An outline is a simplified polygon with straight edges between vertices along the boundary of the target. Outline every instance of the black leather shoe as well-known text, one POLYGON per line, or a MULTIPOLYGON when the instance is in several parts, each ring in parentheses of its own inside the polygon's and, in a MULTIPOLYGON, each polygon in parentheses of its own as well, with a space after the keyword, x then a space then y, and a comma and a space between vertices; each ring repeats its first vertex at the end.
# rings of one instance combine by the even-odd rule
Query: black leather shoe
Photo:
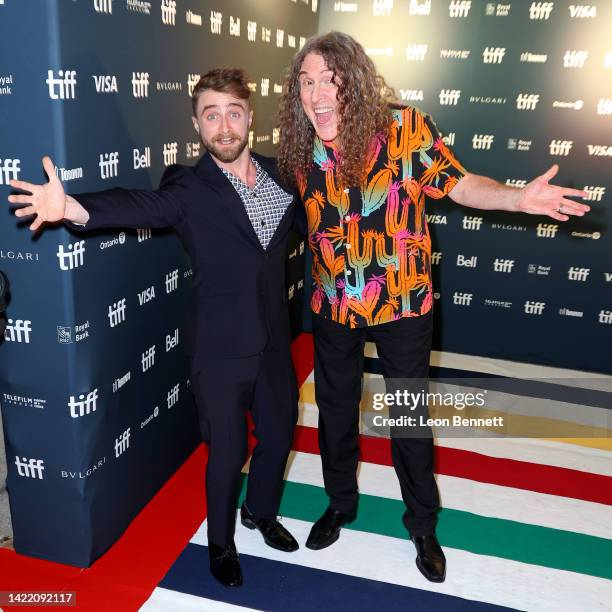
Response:
POLYGON ((249 511, 245 503, 243 503, 240 510, 241 522, 244 526, 250 529, 258 529, 263 536, 265 543, 271 547, 286 552, 293 552, 299 548, 298 543, 288 530, 283 527, 277 519, 270 519, 258 518, 249 511))
POLYGON ((313 525, 306 543, 307 548, 315 550, 319 550, 327 547, 334 543, 339 538, 341 527, 354 519, 341 512, 335 510, 330 507, 328 507, 322 516, 313 525))
POLYGON ((208 545, 209 549, 210 565, 210 569, 213 576, 223 585, 227 587, 232 587, 241 586, 243 581, 239 558, 234 542, 224 548, 209 541, 208 545))
POLYGON ((417 553, 416 563, 417 567, 426 579, 430 581, 439 583, 445 581, 446 560, 436 536, 433 532, 429 534, 418 536, 410 536, 414 543, 417 553))

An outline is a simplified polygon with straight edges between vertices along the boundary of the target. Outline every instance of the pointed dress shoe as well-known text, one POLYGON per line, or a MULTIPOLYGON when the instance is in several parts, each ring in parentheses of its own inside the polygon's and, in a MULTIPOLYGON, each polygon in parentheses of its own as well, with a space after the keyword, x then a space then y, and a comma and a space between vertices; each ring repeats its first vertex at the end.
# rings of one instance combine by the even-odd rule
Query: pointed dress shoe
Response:
POLYGON ((328 507, 322 516, 313 525, 306 543, 306 547, 313 550, 319 550, 329 546, 338 540, 342 526, 354 520, 345 514, 328 507))
POLYGON ((266 544, 271 547, 286 552, 293 552, 299 548, 298 543, 288 530, 283 527, 277 519, 269 519, 259 518, 250 512, 245 503, 243 503, 240 510, 241 524, 250 529, 258 529, 262 535, 266 544))
POLYGON ((218 546, 209 540, 210 570, 213 576, 223 585, 227 587, 232 587, 241 586, 243 579, 238 555, 234 542, 225 547, 218 546))
POLYGON ((425 578, 432 582, 439 583, 445 581, 446 560, 436 536, 433 532, 425 535, 415 536, 411 536, 417 552, 416 565, 425 578))

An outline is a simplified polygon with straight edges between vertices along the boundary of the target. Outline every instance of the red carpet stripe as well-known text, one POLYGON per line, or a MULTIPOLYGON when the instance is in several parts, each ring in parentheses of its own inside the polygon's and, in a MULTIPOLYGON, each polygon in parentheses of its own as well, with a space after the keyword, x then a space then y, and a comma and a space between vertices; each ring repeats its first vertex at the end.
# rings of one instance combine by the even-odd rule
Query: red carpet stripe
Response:
MULTIPOLYGON (((436 473, 504 486, 605 504, 612 505, 612 478, 605 476, 571 469, 532 463, 504 458, 498 458, 462 450, 436 446, 436 473)), ((360 436, 361 454, 361 461, 388 466, 392 465, 390 451, 390 439, 360 436)), ((319 449, 316 428, 297 426, 292 449, 319 455, 319 449)))

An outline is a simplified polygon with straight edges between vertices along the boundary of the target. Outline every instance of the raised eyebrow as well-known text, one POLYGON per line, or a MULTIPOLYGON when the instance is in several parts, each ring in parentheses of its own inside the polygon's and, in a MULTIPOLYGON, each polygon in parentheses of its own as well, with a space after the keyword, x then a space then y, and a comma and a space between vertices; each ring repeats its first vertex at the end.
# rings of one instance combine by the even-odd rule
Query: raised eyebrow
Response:
MULTIPOLYGON (((221 109, 218 105, 206 105, 202 110, 202 114, 207 111, 211 109, 214 109, 218 111, 221 109)), ((238 103, 230 103, 229 102, 228 107, 235 107, 239 109, 244 111, 245 110, 243 106, 238 103)))

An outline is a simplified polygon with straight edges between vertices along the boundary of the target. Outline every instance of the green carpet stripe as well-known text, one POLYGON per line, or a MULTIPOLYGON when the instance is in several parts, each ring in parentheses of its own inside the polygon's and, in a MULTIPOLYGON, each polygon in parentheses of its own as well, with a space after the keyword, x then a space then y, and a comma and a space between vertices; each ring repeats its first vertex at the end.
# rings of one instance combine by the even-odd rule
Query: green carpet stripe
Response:
MULTIPOLYGON (((572 532, 477 515, 469 512, 450 509, 441 509, 436 533, 442 545, 482 555, 488 555, 551 568, 570 571, 603 578, 612 579, 612 540, 572 532)), ((408 535, 401 521, 405 506, 402 501, 361 494, 357 519, 345 528, 393 537, 407 539, 408 535)), ((316 486, 286 481, 279 514, 294 519, 313 522, 318 519, 328 502, 324 489, 316 486)), ((241 504, 245 491, 246 478, 243 483, 240 499, 241 504)))

